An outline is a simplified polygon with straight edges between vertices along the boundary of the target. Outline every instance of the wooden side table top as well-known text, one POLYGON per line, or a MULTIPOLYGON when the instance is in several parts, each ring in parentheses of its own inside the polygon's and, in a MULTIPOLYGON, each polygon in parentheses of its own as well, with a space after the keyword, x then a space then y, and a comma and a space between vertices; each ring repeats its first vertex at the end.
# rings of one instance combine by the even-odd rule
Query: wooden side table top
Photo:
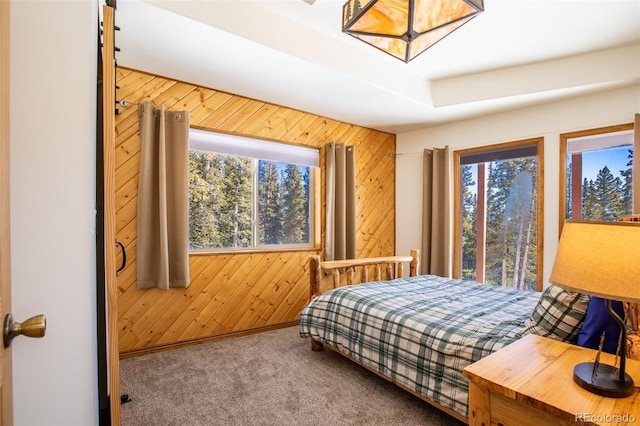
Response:
MULTIPOLYGON (((463 374, 480 387, 568 422, 582 422, 594 424, 640 424, 640 361, 627 359, 626 372, 633 378, 635 385, 634 394, 625 398, 607 398, 591 393, 577 385, 573 380, 573 367, 580 362, 593 362, 597 351, 534 335, 528 335, 516 342, 465 368, 463 374)), ((613 365, 615 358, 612 354, 602 353, 600 363, 613 365)))

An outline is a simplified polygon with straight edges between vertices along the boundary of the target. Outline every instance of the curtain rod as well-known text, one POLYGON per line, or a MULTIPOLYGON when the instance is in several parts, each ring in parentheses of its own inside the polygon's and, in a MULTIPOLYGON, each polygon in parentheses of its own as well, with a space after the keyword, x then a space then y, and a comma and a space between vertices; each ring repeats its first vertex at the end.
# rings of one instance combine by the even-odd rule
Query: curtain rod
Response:
POLYGON ((423 154, 423 152, 415 152, 401 153, 389 152, 389 154, 387 154, 391 157, 394 157, 406 155, 423 154))
POLYGON ((121 101, 116 100, 116 104, 117 103, 123 107, 126 107, 130 105, 134 105, 138 106, 140 104, 133 102, 132 102, 125 100, 119 100, 121 101))

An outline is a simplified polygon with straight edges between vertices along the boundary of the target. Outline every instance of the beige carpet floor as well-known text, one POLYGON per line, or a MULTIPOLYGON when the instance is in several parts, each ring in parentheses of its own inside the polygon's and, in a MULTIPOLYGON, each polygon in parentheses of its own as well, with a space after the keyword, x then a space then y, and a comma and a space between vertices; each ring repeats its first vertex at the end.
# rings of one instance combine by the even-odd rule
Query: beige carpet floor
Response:
POLYGON ((460 422, 332 351, 312 352, 308 339, 299 338, 297 326, 127 359, 120 362, 121 392, 129 395, 132 401, 121 405, 122 426, 183 425, 258 425, 273 426, 302 425, 361 425, 376 426, 411 425, 461 426, 460 422))

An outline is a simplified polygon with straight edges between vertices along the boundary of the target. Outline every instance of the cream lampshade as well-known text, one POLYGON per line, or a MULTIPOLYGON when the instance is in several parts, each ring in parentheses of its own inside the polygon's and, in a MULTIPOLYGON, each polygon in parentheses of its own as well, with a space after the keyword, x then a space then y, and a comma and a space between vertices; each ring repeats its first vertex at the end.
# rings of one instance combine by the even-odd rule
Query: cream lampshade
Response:
POLYGON ((640 303, 640 223, 626 222, 602 222, 568 221, 564 225, 556 257, 549 281, 568 290, 604 298, 609 312, 622 328, 620 369, 607 365, 592 362, 577 364, 574 369, 574 380, 582 387, 600 395, 612 397, 624 397, 633 393, 634 384, 632 378, 625 372, 626 350, 626 328, 623 320, 611 308, 611 300, 640 303))

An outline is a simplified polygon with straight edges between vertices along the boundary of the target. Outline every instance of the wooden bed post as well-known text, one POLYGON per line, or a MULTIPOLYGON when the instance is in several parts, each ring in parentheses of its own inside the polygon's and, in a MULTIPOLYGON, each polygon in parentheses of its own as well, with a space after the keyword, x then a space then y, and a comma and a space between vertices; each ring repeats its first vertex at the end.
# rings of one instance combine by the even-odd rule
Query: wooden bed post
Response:
POLYGON ((340 273, 339 269, 333 269, 332 274, 333 289, 340 287, 340 273))
POLYGON ((369 278, 367 266, 363 266, 361 269, 361 279, 360 277, 361 283, 367 283, 369 280, 369 278))
POLYGON ((321 274, 321 269, 320 256, 316 255, 309 256, 310 280, 310 301, 316 298, 321 292, 321 281, 322 283, 321 274))
POLYGON ((413 277, 418 275, 420 271, 420 263, 419 250, 417 249, 411 249, 410 254, 413 259, 410 263, 410 268, 409 275, 413 277))
MULTIPOLYGON (((321 265, 320 256, 316 255, 312 255, 309 259, 310 277, 310 300, 315 299, 321 292, 321 285, 322 281, 321 274, 321 265)), ((311 347, 312 351, 323 351, 323 343, 310 339, 311 343, 311 347)))

